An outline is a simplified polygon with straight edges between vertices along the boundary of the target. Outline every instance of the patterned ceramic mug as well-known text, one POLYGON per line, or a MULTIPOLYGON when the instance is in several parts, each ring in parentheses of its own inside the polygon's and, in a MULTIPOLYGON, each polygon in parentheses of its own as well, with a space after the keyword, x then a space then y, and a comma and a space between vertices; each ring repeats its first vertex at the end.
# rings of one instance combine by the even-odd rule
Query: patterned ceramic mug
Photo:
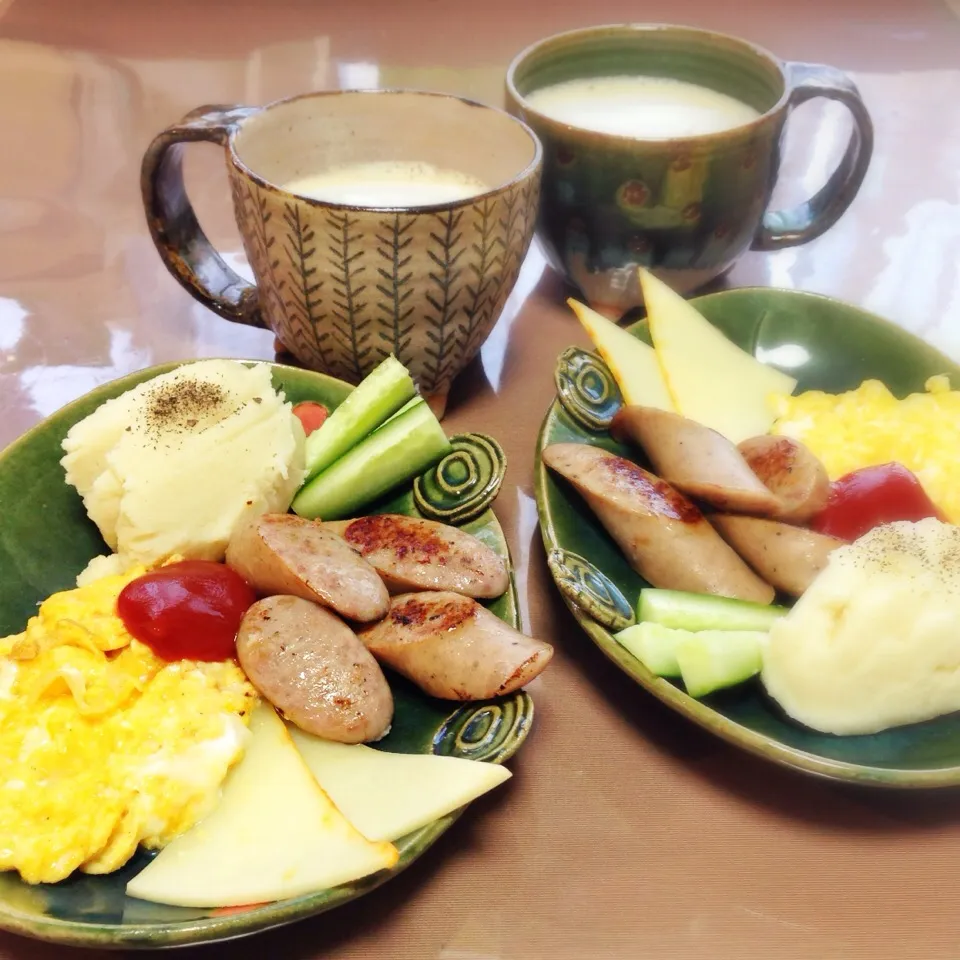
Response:
POLYGON ((550 256, 595 308, 615 317, 642 303, 636 266, 650 267, 681 292, 691 291, 726 271, 746 249, 772 250, 813 240, 833 225, 847 208, 861 186, 872 154, 873 132, 870 117, 852 80, 835 68, 814 64, 781 62, 767 52, 743 40, 703 30, 665 25, 624 24, 572 31, 545 39, 521 52, 509 67, 506 83, 509 108, 532 127, 545 148, 539 233, 550 256), (673 78, 721 92, 754 109, 756 119, 704 135, 657 139, 597 132, 550 118, 527 100, 537 90, 565 81, 627 75, 673 78), (844 155, 825 186, 806 202, 790 210, 767 210, 778 174, 781 137, 790 109, 817 96, 841 102, 851 113, 854 124, 844 155))
POLYGON ((158 135, 145 153, 142 170, 143 199, 152 236, 167 268, 193 296, 229 321, 268 327, 303 365, 356 383, 391 352, 409 367, 423 391, 442 412, 452 378, 479 352, 516 280, 533 234, 540 185, 541 147, 527 126, 502 111, 453 96, 407 91, 336 91, 298 96, 263 107, 204 107, 158 135), (280 186, 330 168, 405 160, 467 175, 490 187, 463 200, 416 206, 374 208, 308 199, 280 186), (184 142, 211 141, 224 146, 237 223, 257 285, 251 285, 229 268, 202 232, 184 188, 180 159, 184 142))

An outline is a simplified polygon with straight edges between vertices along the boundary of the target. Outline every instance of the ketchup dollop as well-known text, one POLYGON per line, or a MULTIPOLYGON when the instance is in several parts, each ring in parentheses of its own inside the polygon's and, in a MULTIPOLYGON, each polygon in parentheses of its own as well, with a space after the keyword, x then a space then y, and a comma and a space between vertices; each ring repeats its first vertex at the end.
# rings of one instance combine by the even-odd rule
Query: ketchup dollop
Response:
POLYGON ((879 525, 899 521, 916 521, 931 517, 942 520, 946 519, 927 495, 916 476, 901 463, 892 462, 856 470, 832 483, 827 505, 813 520, 811 525, 814 530, 846 540, 853 541, 879 525))
POLYGON ((117 612, 130 634, 150 647, 157 656, 168 661, 187 659, 201 661, 219 661, 235 657, 235 641, 242 617, 256 599, 254 591, 236 571, 222 563, 200 560, 186 560, 166 565, 133 580, 124 587, 118 597, 117 612))

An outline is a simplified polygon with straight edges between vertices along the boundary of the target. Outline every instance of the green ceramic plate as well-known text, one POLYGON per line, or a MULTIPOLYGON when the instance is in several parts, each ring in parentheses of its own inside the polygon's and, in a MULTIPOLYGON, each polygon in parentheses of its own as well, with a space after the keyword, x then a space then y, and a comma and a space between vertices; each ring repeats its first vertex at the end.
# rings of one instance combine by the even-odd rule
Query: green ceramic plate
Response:
MULTIPOLYGON (((575 616, 597 646, 640 685, 680 713, 732 743, 781 764, 824 776, 886 787, 930 787, 960 784, 960 713, 868 736, 838 737, 820 734, 787 721, 765 697, 758 683, 747 684, 700 701, 688 697, 681 686, 654 676, 612 638, 611 632, 626 624, 645 582, 629 567, 615 545, 573 490, 544 467, 538 454, 548 443, 587 442, 636 459, 636 452, 615 443, 604 426, 620 404, 619 393, 605 366, 591 354, 571 348, 562 355, 556 375, 561 398, 552 404, 537 442, 536 491, 542 533, 554 579, 575 616)), ((799 379, 798 390, 817 389, 836 392, 854 388, 867 378, 879 378, 898 396, 922 389, 929 375, 948 373, 955 388, 960 386, 960 369, 936 350, 891 324, 848 305, 820 296, 790 290, 734 289, 693 300, 704 316, 743 348, 799 379)), ((629 328, 636 337, 650 342, 644 320, 629 328)))
MULTIPOLYGON (((148 862, 149 855, 138 855, 125 869, 108 876, 77 876, 55 885, 28 886, 11 873, 0 873, 0 929, 65 944, 105 947, 163 947, 232 938, 278 926, 331 909, 372 890, 410 865, 450 827, 462 809, 397 841, 400 857, 396 867, 356 882, 289 900, 219 916, 216 911, 168 907, 125 898, 125 882, 148 862)), ((167 363, 107 384, 60 410, 8 447, 0 456, 0 636, 20 631, 40 599, 69 586, 91 557, 106 550, 97 530, 87 518, 78 495, 63 482, 60 444, 68 429, 103 402, 140 382, 178 366, 167 363)), ((526 693, 455 709, 451 703, 430 699, 400 677, 390 675, 396 710, 391 733, 379 745, 394 752, 447 754, 498 763, 509 759, 524 741, 533 719, 533 703, 526 693)), ((437 508, 450 508, 450 490, 468 456, 475 457, 480 473, 503 474, 502 451, 488 438, 469 435, 455 445, 462 450, 419 483, 421 498, 440 488, 433 473, 445 469, 444 498, 437 508)), ((352 389, 336 379, 294 368, 273 364, 274 383, 292 401, 315 400, 335 408, 352 389)), ((507 544, 492 510, 486 509, 462 526, 496 550, 510 564, 507 544)), ((511 574, 511 589, 488 607, 505 621, 519 628, 516 588, 511 574)), ((417 515, 412 486, 369 512, 395 512, 417 515)), ((472 490, 463 489, 460 499, 467 500, 472 490)))

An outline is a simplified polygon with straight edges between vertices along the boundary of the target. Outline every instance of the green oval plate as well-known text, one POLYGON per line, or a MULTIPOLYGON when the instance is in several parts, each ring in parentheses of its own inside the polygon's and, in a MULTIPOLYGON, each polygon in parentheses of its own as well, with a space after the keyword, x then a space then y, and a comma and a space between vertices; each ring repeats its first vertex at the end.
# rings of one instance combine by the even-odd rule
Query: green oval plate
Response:
MULTIPOLYGON (((764 695, 758 683, 751 683, 698 701, 689 697, 678 684, 656 677, 614 640, 611 632, 586 611, 591 602, 574 602, 583 589, 594 589, 593 608, 610 606, 610 596, 622 595, 633 609, 645 582, 627 564, 619 550, 577 495, 543 466, 539 454, 548 443, 584 441, 632 458, 637 453, 616 443, 606 430, 586 428, 582 417, 571 416, 557 398, 546 416, 537 445, 535 483, 541 530, 552 571, 566 603, 594 643, 629 676, 673 709, 733 744, 786 766, 822 776, 884 787, 919 788, 960 784, 960 713, 867 736, 836 737, 809 730, 786 720, 764 695), (556 571, 570 567, 561 561, 572 555, 579 571, 575 589, 556 571)), ((731 290, 701 297, 692 301, 705 317, 740 346, 799 379, 798 391, 814 389, 836 392, 852 389, 868 378, 881 379, 898 397, 922 389, 928 376, 947 373, 955 389, 960 385, 960 369, 942 354, 900 328, 847 304, 821 296, 793 291, 756 288, 731 290)), ((628 328, 639 339, 650 342, 645 320, 628 328)))
MULTIPOLYGON (((40 939, 79 946, 157 948, 235 938, 318 914, 369 892, 402 871, 428 849, 463 812, 461 808, 397 841, 400 857, 395 868, 332 889, 220 916, 217 911, 170 907, 127 898, 124 893, 126 883, 150 858, 140 853, 122 871, 106 876, 76 875, 59 884, 30 886, 11 873, 0 873, 0 929, 40 939)), ((106 400, 180 364, 172 363, 144 370, 102 386, 53 414, 0 453, 0 636, 20 631, 40 599, 69 586, 91 557, 106 550, 95 526, 88 520, 78 495, 63 480, 60 444, 69 428, 106 400)), ((392 752, 448 754, 499 763, 509 759, 524 741, 533 719, 533 703, 525 691, 499 700, 459 707, 429 698, 397 675, 388 676, 396 703, 392 732, 378 745, 392 752)), ((301 369, 271 364, 275 386, 293 402, 313 399, 334 409, 352 389, 341 381, 301 369)), ((511 567, 511 586, 505 594, 487 606, 505 622, 520 628, 518 605, 507 544, 493 512, 488 509, 463 527, 493 548, 511 567)), ((369 511, 416 515, 411 486, 369 511)))

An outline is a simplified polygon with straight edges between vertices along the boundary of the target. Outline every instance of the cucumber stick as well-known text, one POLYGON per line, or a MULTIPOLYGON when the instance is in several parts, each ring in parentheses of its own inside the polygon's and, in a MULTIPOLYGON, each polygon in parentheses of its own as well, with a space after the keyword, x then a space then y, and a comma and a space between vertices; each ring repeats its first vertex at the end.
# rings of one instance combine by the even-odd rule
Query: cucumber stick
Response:
POLYGON ((301 488, 292 505, 294 512, 305 518, 342 519, 356 514, 360 508, 375 500, 397 485, 418 475, 451 451, 451 446, 438 421, 425 401, 420 401, 402 414, 391 419, 301 488))
POLYGON ((774 622, 784 616, 788 611, 785 607, 764 605, 712 595, 662 589, 642 589, 637 609, 638 620, 651 622, 667 627, 692 631, 711 630, 768 631, 774 622))
POLYGON ((407 369, 392 354, 376 367, 329 416, 321 428, 311 433, 306 442, 307 480, 318 475, 371 434, 374 430, 416 396, 416 387, 407 369))
POLYGON ((717 690, 744 682, 760 672, 767 633, 754 631, 707 630, 690 634, 676 646, 676 657, 682 678, 688 694, 692 697, 699 698, 717 690))
POLYGON ((642 622, 624 629, 615 635, 616 640, 647 667, 654 674, 661 677, 677 677, 681 675, 676 655, 676 649, 680 641, 691 636, 688 631, 672 629, 652 622, 642 622))

